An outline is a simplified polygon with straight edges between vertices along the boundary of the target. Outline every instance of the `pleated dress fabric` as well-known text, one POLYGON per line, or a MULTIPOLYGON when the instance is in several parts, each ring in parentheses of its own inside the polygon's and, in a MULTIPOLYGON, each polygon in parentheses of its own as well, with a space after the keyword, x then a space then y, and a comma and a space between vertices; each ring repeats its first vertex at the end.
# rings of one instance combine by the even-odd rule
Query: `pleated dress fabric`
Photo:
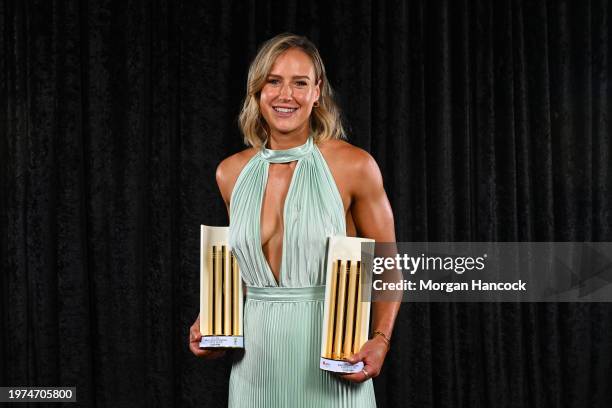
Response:
POLYGON ((319 369, 324 300, 326 237, 333 235, 346 235, 343 202, 332 175, 311 134, 305 144, 290 149, 278 150, 263 148, 245 165, 235 184, 230 201, 230 218, 229 241, 240 267, 240 273, 248 289, 244 309, 244 353, 236 353, 232 366, 229 387, 229 408, 272 408, 302 407, 365 408, 376 407, 372 379, 362 383, 350 383, 335 374, 319 369), (297 160, 286 197, 283 212, 284 233, 279 283, 275 278, 263 253, 260 232, 261 211, 270 163, 285 163, 297 160))

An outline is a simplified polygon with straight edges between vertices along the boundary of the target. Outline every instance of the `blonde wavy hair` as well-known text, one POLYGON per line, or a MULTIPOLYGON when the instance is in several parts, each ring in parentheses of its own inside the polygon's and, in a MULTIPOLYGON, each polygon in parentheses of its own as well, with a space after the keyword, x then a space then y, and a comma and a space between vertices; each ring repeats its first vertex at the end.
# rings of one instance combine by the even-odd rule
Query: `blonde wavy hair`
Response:
POLYGON ((326 75, 324 64, 316 47, 308 38, 290 33, 282 33, 264 42, 259 49, 249 68, 247 80, 247 91, 238 120, 239 126, 243 134, 245 144, 255 147, 262 147, 267 141, 270 129, 259 109, 260 91, 264 87, 268 75, 277 57, 287 50, 293 48, 299 48, 309 56, 313 62, 315 74, 315 84, 321 79, 320 87, 319 106, 313 108, 310 118, 310 125, 315 142, 333 139, 346 139, 339 108, 333 97, 333 92, 326 75))

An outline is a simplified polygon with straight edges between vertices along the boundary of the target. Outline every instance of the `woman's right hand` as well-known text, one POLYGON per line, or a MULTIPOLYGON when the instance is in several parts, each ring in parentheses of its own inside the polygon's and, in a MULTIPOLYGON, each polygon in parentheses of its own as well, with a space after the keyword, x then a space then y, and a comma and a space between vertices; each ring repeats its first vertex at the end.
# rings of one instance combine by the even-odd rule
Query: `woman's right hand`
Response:
POLYGON ((189 340, 189 347, 192 353, 198 357, 209 359, 215 359, 221 357, 225 354, 225 350, 204 350, 199 348, 199 344, 202 336, 200 332, 200 325, 199 314, 198 317, 190 329, 189 340))

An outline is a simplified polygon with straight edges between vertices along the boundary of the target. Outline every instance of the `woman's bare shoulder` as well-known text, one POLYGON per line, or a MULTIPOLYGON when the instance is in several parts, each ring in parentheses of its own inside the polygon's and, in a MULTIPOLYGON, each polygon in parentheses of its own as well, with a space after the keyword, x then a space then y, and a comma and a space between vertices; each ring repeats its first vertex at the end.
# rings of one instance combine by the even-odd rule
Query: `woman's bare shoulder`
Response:
POLYGON ((365 189, 367 190, 377 188, 382 185, 382 180, 379 168, 375 160, 370 153, 343 140, 330 140, 319 143, 319 148, 335 178, 337 183, 352 195, 356 194, 365 189))
POLYGON ((235 183, 240 173, 249 160, 257 153, 257 149, 250 147, 234 154, 222 160, 217 167, 216 174, 216 180, 224 200, 228 203, 235 183))
POLYGON ((318 145, 319 149, 327 161, 331 165, 341 164, 344 168, 348 167, 352 168, 353 166, 358 167, 362 166, 373 160, 372 156, 366 151, 343 140, 336 139, 320 142, 318 145))

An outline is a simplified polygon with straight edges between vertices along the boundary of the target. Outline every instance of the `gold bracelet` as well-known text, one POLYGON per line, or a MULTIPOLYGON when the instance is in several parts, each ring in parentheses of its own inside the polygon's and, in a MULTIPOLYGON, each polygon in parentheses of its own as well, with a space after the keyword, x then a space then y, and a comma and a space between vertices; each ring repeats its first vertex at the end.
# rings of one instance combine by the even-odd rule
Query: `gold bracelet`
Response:
POLYGON ((388 348, 390 348, 390 338, 387 337, 383 332, 379 331, 374 331, 373 333, 373 337, 377 335, 380 335, 386 343, 388 348))

